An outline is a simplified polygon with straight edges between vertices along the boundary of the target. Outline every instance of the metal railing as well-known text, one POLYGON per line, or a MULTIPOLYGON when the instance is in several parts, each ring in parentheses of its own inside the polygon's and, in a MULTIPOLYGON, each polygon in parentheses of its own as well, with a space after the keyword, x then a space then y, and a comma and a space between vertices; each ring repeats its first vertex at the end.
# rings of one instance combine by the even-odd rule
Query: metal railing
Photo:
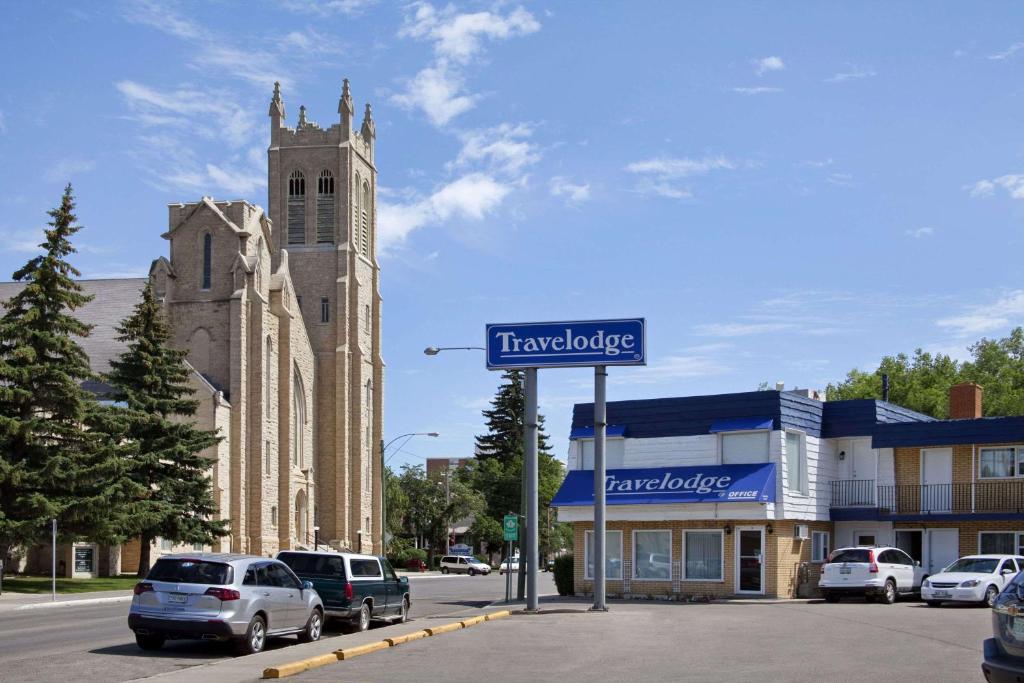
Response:
POLYGON ((943 514, 1024 512, 1024 479, 1004 480, 925 485, 888 485, 876 486, 874 480, 844 480, 831 482, 831 506, 837 508, 862 507, 876 507, 888 514, 943 514))

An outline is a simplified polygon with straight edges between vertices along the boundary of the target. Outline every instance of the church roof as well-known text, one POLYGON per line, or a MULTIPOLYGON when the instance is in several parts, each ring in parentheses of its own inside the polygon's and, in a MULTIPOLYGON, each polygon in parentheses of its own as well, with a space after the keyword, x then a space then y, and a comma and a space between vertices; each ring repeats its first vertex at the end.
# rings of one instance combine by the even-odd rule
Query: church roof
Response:
MULTIPOLYGON (((118 341, 116 328, 132 311, 141 298, 141 293, 147 278, 116 279, 79 280, 85 293, 95 298, 75 313, 77 318, 94 326, 89 337, 77 340, 89 357, 92 370, 98 373, 108 371, 110 361, 124 350, 124 345, 118 341)), ((7 301, 23 288, 24 282, 0 282, 0 301, 7 301)))

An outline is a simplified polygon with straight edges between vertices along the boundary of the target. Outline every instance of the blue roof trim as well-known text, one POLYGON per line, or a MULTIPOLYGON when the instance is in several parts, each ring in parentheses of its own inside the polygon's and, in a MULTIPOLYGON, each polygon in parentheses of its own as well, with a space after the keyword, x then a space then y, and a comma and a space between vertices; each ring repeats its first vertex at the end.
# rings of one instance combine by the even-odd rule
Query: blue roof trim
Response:
MULTIPOLYGON (((595 432, 595 428, 592 426, 572 429, 570 433, 570 440, 594 438, 595 432)), ((625 434, 625 427, 618 425, 606 425, 606 437, 623 437, 625 434)))
POLYGON ((769 417, 745 417, 741 418, 732 418, 720 419, 713 421, 708 432, 714 433, 734 431, 755 430, 771 430, 774 424, 773 418, 769 417))
POLYGON ((1024 416, 947 420, 938 420, 930 422, 894 424, 878 424, 873 432, 872 441, 872 448, 942 446, 955 445, 1018 442, 1024 441, 1024 416))
MULTIPOLYGON (((776 465, 772 463, 755 464, 648 468, 638 469, 616 469, 606 471, 606 505, 620 505, 682 503, 766 503, 775 501, 776 487, 776 465)), ((556 507, 593 506, 594 486, 594 470, 571 470, 550 504, 556 507)))
POLYGON ((845 521, 880 521, 903 522, 948 522, 1024 520, 1024 513, 969 513, 947 514, 883 514, 879 508, 841 508, 831 510, 830 517, 832 522, 845 521))
POLYGON ((822 438, 831 438, 857 436, 870 436, 874 434, 876 426, 881 423, 933 422, 934 418, 890 403, 873 399, 852 399, 854 400, 830 401, 823 404, 823 419, 822 438))

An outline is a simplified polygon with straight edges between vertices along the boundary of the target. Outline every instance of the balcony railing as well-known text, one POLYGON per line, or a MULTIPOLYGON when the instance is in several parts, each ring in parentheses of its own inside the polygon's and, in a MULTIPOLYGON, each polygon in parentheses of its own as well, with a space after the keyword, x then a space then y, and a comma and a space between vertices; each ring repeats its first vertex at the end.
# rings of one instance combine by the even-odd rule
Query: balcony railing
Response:
POLYGON ((877 507, 885 514, 943 514, 1024 512, 1024 479, 1014 480, 925 485, 885 485, 877 486, 874 480, 844 480, 831 482, 831 506, 835 508, 866 507, 877 507))

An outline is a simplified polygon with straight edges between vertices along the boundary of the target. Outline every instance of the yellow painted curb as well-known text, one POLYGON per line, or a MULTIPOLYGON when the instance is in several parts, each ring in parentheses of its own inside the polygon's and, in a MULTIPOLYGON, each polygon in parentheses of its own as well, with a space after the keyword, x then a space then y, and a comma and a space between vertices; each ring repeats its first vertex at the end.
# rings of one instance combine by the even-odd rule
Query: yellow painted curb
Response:
POLYGON ((485 617, 482 615, 480 615, 460 622, 464 628, 476 625, 485 621, 485 617))
POLYGON ((463 628, 462 622, 454 622, 436 627, 432 627, 424 629, 429 635, 433 636, 438 634, 452 632, 463 628))
POLYGON ((390 647, 389 643, 383 640, 373 643, 336 650, 334 653, 338 660, 347 660, 359 656, 390 647))
POLYGON ((275 667, 264 669, 262 678, 267 679, 272 679, 288 677, 308 670, 335 663, 339 660, 336 654, 332 653, 293 662, 275 667))
POLYGON ((484 619, 488 621, 507 617, 511 615, 511 613, 508 609, 495 612, 484 615, 484 619))
POLYGON ((390 646, 394 646, 427 637, 430 635, 424 630, 418 631, 403 635, 385 639, 385 642, 389 643, 390 646))

